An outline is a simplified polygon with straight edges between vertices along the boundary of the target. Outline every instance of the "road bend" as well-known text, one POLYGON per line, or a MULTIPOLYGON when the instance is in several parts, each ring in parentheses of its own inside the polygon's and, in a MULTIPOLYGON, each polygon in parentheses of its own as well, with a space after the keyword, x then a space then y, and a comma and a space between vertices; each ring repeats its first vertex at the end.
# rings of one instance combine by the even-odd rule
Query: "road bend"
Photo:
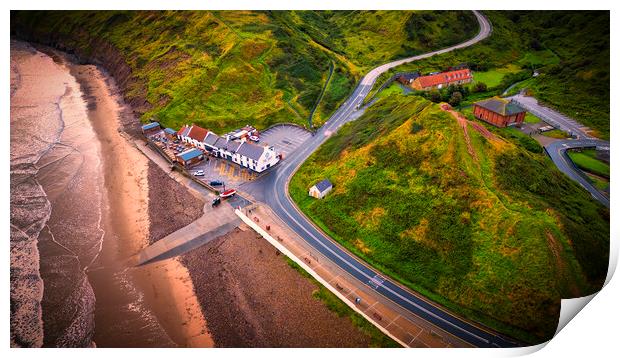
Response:
POLYGON ((598 148, 609 150, 610 144, 609 142, 593 138, 587 138, 588 139, 564 140, 556 141, 546 146, 545 149, 547 153, 558 168, 561 171, 573 180, 577 182, 589 192, 595 199, 608 208, 610 207, 610 199, 604 195, 590 182, 582 171, 576 167, 566 152, 571 149, 598 148))
POLYGON ((609 208, 610 204, 609 198, 604 195, 589 181, 584 173, 574 165, 566 152, 571 149, 596 148, 603 148, 608 151, 611 143, 594 137, 589 134, 589 129, 573 119, 555 110, 540 104, 536 98, 522 94, 518 94, 507 98, 516 101, 531 113, 535 115, 551 125, 572 135, 576 139, 568 139, 555 141, 545 146, 545 150, 558 169, 585 188, 595 199, 605 206, 609 208))
POLYGON ((443 49, 387 63, 373 69, 363 77, 351 95, 334 113, 325 124, 282 163, 273 170, 264 184, 265 200, 275 214, 314 249, 345 271, 357 280, 359 284, 369 286, 386 299, 444 331, 474 346, 481 347, 515 347, 521 345, 518 342, 449 312, 444 308, 430 302, 419 294, 403 287, 379 272, 361 261, 314 226, 307 217, 300 212, 288 195, 288 184, 292 176, 304 161, 331 135, 346 123, 359 117, 363 100, 371 90, 378 76, 392 68, 403 64, 445 53, 470 46, 488 37, 491 32, 491 25, 487 18, 477 11, 474 12, 480 27, 478 34, 468 41, 443 49), (383 277, 380 282, 375 281, 376 276, 383 277))

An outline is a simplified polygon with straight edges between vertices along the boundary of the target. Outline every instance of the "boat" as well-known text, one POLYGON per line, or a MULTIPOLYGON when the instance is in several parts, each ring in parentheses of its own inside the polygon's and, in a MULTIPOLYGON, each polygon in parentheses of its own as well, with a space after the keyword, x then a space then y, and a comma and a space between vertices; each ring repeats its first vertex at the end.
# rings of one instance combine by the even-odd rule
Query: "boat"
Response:
POLYGON ((236 194, 236 190, 234 189, 229 189, 227 190, 226 190, 219 195, 222 198, 226 198, 231 197, 236 194))

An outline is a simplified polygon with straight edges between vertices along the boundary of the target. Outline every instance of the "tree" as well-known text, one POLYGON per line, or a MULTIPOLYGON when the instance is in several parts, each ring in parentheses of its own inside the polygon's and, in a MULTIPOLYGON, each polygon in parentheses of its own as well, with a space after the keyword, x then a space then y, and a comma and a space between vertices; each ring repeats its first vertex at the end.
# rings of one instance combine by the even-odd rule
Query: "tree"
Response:
POLYGON ((474 92, 483 92, 487 91, 487 87, 486 83, 482 82, 476 82, 475 86, 474 87, 474 92))
POLYGON ((460 93, 462 92, 455 91, 457 92, 453 92, 449 100, 449 104, 454 107, 459 105, 463 98, 463 95, 460 93))
POLYGON ((429 94, 429 97, 431 101, 437 103, 441 102, 441 96, 440 92, 436 90, 432 90, 429 94))

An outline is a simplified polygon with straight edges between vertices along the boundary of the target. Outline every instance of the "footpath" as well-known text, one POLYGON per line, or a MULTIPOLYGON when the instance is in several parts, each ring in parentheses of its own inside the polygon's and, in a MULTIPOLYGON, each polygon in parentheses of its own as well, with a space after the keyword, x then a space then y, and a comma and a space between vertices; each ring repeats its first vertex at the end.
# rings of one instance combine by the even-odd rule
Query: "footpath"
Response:
POLYGON ((235 213, 248 225, 280 251, 298 264, 346 304, 378 328, 384 333, 405 347, 472 347, 461 340, 403 309, 378 293, 369 286, 359 284, 355 278, 312 249, 272 212, 267 205, 256 203, 239 210, 235 213))
POLYGON ((216 207, 211 207, 211 199, 216 198, 212 192, 180 173, 171 169, 171 164, 156 151, 141 140, 133 139, 132 141, 138 149, 172 178, 185 187, 195 196, 205 202, 202 216, 188 225, 170 234, 145 248, 130 260, 130 264, 137 265, 146 264, 180 255, 224 235, 239 225, 241 221, 235 214, 232 206, 224 202, 216 207))

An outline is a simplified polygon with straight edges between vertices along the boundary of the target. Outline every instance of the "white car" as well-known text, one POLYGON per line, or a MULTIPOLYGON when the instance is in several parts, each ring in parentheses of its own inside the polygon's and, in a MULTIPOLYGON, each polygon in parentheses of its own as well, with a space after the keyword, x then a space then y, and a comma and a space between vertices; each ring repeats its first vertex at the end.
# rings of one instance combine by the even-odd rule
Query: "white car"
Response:
POLYGON ((204 176, 204 171, 202 170, 196 170, 198 171, 194 171, 193 174, 195 176, 204 176))

